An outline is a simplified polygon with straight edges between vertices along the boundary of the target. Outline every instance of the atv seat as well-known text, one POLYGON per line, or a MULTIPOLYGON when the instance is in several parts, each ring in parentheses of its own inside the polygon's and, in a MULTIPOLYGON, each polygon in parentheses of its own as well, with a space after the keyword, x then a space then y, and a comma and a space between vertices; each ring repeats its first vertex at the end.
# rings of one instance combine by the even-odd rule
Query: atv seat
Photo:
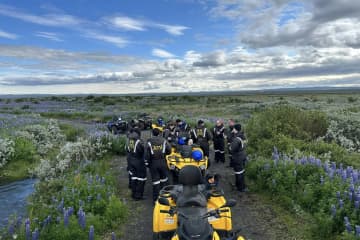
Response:
POLYGON ((195 166, 189 165, 181 169, 179 175, 179 183, 183 185, 182 190, 178 195, 176 203, 178 207, 207 207, 207 200, 206 196, 202 192, 203 186, 204 188, 202 175, 199 168, 195 166))
POLYGON ((177 152, 179 152, 182 157, 185 158, 190 158, 192 153, 192 146, 188 145, 177 145, 176 148, 177 148, 177 152))

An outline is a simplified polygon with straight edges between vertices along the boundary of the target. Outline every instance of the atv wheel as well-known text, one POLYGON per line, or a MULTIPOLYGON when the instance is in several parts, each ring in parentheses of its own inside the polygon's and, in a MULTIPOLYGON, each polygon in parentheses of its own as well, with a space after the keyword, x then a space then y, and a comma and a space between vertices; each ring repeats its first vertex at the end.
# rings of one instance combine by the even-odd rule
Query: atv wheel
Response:
POLYGON ((111 131, 115 136, 117 133, 117 128, 114 126, 112 126, 111 131))
POLYGON ((161 240, 160 235, 160 233, 153 233, 153 240, 161 240))

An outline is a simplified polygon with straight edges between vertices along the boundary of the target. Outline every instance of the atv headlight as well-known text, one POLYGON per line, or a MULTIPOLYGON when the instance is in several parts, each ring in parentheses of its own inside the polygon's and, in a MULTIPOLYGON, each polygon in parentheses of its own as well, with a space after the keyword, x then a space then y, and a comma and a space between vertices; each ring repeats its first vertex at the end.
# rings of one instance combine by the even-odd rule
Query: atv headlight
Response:
POLYGON ((201 165, 198 167, 202 170, 205 170, 206 169, 206 165, 201 165))

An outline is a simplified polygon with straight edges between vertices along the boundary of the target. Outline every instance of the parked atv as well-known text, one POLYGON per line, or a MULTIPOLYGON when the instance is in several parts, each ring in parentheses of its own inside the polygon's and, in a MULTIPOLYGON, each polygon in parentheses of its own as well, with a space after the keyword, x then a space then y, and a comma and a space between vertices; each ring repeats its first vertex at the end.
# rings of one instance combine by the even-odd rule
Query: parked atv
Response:
POLYGON ((114 134, 125 133, 128 129, 128 122, 120 117, 113 117, 113 120, 108 122, 107 124, 107 128, 114 134))
POLYGON ((201 170, 202 176, 205 176, 206 169, 208 168, 208 157, 204 156, 202 149, 199 146, 187 145, 179 141, 178 144, 174 145, 170 154, 166 156, 166 160, 168 168, 170 171, 172 176, 172 180, 173 184, 178 184, 178 179, 179 173, 182 168, 189 165, 198 167, 201 170))
POLYGON ((139 124, 139 128, 142 129, 147 130, 145 129, 150 129, 152 126, 152 120, 151 116, 147 115, 149 114, 144 113, 140 115, 138 119, 139 124))
POLYGON ((160 192, 160 196, 154 207, 153 218, 153 240, 165 239, 178 240, 189 240, 193 239, 202 240, 218 240, 222 239, 237 240, 245 240, 232 231, 232 224, 230 207, 235 206, 236 202, 235 200, 226 201, 222 192, 213 192, 213 190, 208 190, 202 182, 202 176, 198 168, 193 166, 186 166, 180 172, 179 181, 180 185, 172 185, 164 187, 160 192))
POLYGON ((150 129, 152 125, 152 118, 148 115, 144 113, 135 118, 130 121, 130 125, 132 128, 136 127, 142 130, 150 129))

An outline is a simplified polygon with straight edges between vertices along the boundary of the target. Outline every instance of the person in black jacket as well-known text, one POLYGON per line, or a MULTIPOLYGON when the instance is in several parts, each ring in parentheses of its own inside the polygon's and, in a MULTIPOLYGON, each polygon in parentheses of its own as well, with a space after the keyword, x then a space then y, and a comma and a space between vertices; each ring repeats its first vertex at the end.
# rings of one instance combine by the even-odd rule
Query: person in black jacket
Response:
POLYGON ((163 133, 163 137, 170 143, 168 144, 176 144, 177 137, 176 130, 176 125, 174 121, 169 121, 171 122, 168 122, 167 126, 163 133))
POLYGON ((245 186, 245 180, 244 176, 245 174, 244 163, 246 159, 245 146, 245 140, 244 136, 241 131, 241 125, 239 124, 235 124, 233 129, 232 132, 234 133, 232 141, 229 148, 230 152, 232 155, 234 174, 235 172, 235 184, 237 188, 238 191, 243 192, 247 191, 246 187, 245 186))
MULTIPOLYGON (((194 144, 198 144, 202 150, 204 154, 204 156, 209 157, 209 142, 212 138, 210 131, 205 127, 205 124, 203 120, 199 120, 196 128, 191 130, 190 134, 191 138, 192 139, 194 144)), ((210 167, 210 159, 208 159, 208 167, 210 167)))
POLYGON ((230 165, 226 166, 232 168, 233 166, 233 161, 231 153, 229 149, 234 136, 233 129, 234 129, 235 121, 232 119, 231 118, 228 122, 228 129, 226 129, 226 133, 225 134, 227 142, 228 156, 229 160, 229 164, 230 165))
POLYGON ((165 156, 171 152, 171 147, 167 141, 160 135, 160 130, 156 128, 152 130, 152 137, 147 141, 145 149, 145 164, 149 167, 152 179, 153 189, 153 201, 155 202, 159 195, 160 189, 168 184, 168 170, 166 162, 165 156))
POLYGON ((216 123, 215 127, 214 127, 212 132, 213 136, 214 149, 215 155, 214 159, 216 163, 222 162, 223 164, 225 161, 225 141, 224 143, 225 135, 225 128, 223 123, 221 120, 217 120, 216 123))
POLYGON ((139 134, 135 129, 131 129, 129 133, 126 145, 127 157, 127 161, 128 165, 127 168, 129 175, 129 187, 132 191, 132 198, 135 200, 139 200, 143 199, 144 187, 146 179, 147 181, 146 174, 146 169, 144 159, 144 145, 140 138, 139 134))

